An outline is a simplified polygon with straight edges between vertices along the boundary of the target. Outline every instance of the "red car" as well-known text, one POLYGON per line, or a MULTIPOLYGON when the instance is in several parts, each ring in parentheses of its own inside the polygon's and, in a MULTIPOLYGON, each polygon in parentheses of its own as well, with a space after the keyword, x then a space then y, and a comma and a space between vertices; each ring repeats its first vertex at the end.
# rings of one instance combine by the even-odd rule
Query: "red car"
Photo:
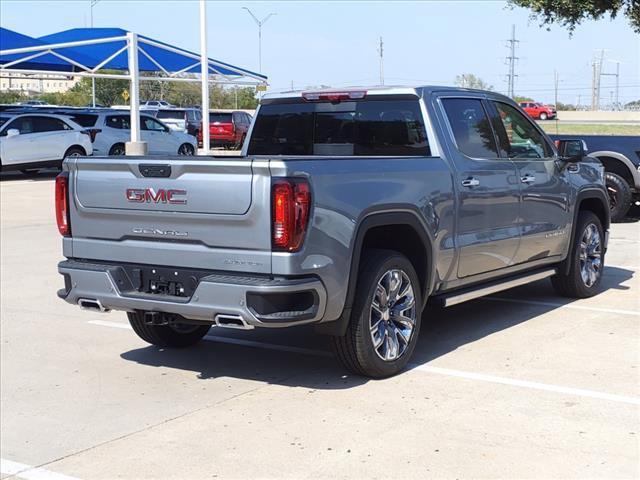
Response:
POLYGON ((518 104, 531 118, 543 120, 552 119, 556 118, 557 113, 555 108, 538 102, 522 102, 518 104))
MULTIPOLYGON (((221 146, 227 148, 233 148, 237 149, 241 148, 250 126, 252 117, 244 111, 234 111, 232 112, 210 112, 209 116, 210 128, 210 147, 221 146)), ((200 127, 198 135, 198 139, 199 145, 202 145, 202 130, 200 127)))

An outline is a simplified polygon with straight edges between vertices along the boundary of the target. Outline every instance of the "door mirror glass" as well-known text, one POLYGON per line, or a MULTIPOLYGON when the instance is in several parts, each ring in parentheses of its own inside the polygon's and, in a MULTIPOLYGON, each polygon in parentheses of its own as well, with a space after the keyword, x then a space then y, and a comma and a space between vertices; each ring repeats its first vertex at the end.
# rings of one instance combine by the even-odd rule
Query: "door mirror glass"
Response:
POLYGON ((584 141, 579 139, 568 139, 566 140, 561 140, 557 141, 557 145, 560 157, 565 160, 571 162, 577 162, 582 161, 586 154, 587 149, 584 141))
POLYGON ((7 137, 12 137, 20 135, 20 131, 17 129, 12 128, 7 131, 7 137))

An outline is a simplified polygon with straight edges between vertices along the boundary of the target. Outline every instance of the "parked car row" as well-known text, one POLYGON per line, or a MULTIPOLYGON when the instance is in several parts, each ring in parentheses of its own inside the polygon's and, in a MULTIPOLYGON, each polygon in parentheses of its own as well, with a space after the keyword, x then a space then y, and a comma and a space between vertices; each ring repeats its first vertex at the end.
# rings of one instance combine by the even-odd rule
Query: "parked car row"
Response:
MULTIPOLYGON (((130 140, 130 115, 127 111, 106 109, 82 109, 65 107, 39 108, 18 108, 6 109, 0 113, 0 166, 2 170, 20 170, 24 171, 49 167, 60 167, 62 160, 71 155, 83 156, 88 155, 125 155, 125 143, 130 140)), ((140 117, 141 125, 141 140, 148 142, 149 155, 194 155, 197 149, 195 136, 173 129, 149 113, 142 113, 140 117)))

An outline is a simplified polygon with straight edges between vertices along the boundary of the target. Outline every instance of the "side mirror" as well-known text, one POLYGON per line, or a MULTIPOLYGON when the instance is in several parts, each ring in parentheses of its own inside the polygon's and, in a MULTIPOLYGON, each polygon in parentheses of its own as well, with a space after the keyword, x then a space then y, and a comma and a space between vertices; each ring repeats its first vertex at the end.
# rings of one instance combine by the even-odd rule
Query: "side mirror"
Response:
POLYGON ((587 147, 585 141, 578 139, 569 139, 565 140, 558 140, 556 143, 559 153, 560 158, 565 161, 573 163, 582 161, 587 154, 587 147))
POLYGON ((7 137, 12 137, 20 135, 20 131, 17 129, 10 129, 8 130, 7 131, 7 137))

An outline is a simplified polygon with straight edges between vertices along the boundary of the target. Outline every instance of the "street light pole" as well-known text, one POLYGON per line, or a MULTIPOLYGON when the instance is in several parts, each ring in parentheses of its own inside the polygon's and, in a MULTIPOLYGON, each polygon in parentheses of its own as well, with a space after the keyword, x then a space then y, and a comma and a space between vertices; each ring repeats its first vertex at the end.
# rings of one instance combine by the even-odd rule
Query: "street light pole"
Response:
POLYGON ((245 7, 241 7, 248 12, 258 26, 258 47, 259 73, 262 73, 262 49, 261 45, 262 41, 262 36, 261 32, 262 30, 262 26, 273 16, 277 13, 270 13, 265 17, 261 20, 258 19, 249 8, 245 7))

